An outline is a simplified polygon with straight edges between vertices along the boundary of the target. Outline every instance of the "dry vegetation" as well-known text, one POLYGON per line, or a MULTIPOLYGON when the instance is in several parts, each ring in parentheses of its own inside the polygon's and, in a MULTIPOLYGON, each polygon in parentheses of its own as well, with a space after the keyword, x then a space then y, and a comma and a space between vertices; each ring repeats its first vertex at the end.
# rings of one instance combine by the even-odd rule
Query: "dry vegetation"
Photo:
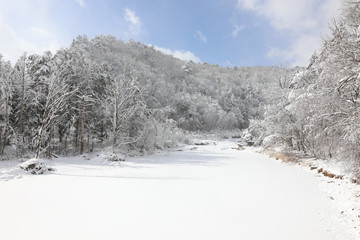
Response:
POLYGON ((241 150, 239 151, 246 149, 240 144, 238 144, 238 146, 231 149, 241 150))
POLYGON ((297 158, 295 154, 291 153, 287 153, 283 152, 279 153, 269 152, 271 153, 266 153, 271 157, 277 159, 275 160, 280 160, 285 163, 292 163, 294 164, 299 163, 299 158, 297 158))
MULTIPOLYGON (((335 174, 323 168, 318 168, 318 167, 311 164, 312 163, 303 162, 300 160, 305 158, 308 157, 300 154, 285 152, 273 152, 265 151, 266 154, 271 157, 281 161, 285 163, 297 164, 302 166, 309 167, 311 171, 312 170, 317 170, 318 173, 323 175, 324 176, 329 178, 342 180, 346 177, 343 175, 335 174)), ((360 185, 360 174, 357 174, 356 176, 350 179, 352 183, 360 185)))
POLYGON ((359 184, 360 186, 360 174, 357 174, 356 176, 351 179, 352 183, 359 184))
POLYGON ((334 174, 328 171, 323 169, 324 168, 320 168, 319 170, 318 168, 318 173, 321 174, 322 174, 327 177, 332 178, 339 179, 343 180, 344 176, 345 175, 340 175, 334 174))

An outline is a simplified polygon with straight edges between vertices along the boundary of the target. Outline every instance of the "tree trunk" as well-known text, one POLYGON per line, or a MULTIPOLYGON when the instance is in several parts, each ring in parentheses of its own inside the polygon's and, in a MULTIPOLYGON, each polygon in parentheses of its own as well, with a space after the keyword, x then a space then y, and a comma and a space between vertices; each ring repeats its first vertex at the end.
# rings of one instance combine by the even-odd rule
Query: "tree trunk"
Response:
POLYGON ((51 120, 49 130, 50 131, 49 134, 48 142, 47 147, 47 157, 50 159, 51 158, 53 149, 52 148, 54 147, 52 143, 53 133, 53 125, 51 120))
MULTIPOLYGON (((0 155, 3 155, 4 154, 5 144, 6 146, 6 141, 7 137, 6 136, 7 134, 6 127, 4 132, 2 144, 0 147, 1 147, 0 150, 0 155)), ((1 131, 0 133, 1 135, 1 131)), ((0 138, 1 140, 1 136, 0 138)))
POLYGON ((35 159, 38 159, 40 154, 41 147, 41 143, 43 134, 43 125, 44 125, 43 123, 39 132, 37 146, 36 145, 36 150, 35 159))
POLYGON ((23 71, 22 81, 21 104, 20 108, 19 125, 19 135, 21 136, 23 133, 23 115, 24 105, 25 89, 25 68, 23 71))
POLYGON ((48 117, 49 111, 49 106, 47 105, 46 104, 42 120, 41 127, 38 134, 38 138, 36 149, 35 159, 38 159, 40 154, 41 149, 41 145, 44 131, 45 130, 46 122, 46 118, 48 117))
POLYGON ((115 150, 117 142, 117 136, 118 120, 118 107, 119 103, 117 95, 115 99, 114 117, 113 122, 114 122, 113 127, 113 152, 115 152, 115 150))
POLYGON ((94 146, 94 137, 92 137, 91 149, 90 152, 93 152, 94 146))
POLYGON ((89 152, 90 150, 90 135, 88 132, 87 137, 87 148, 89 152))
MULTIPOLYGON (((0 149, 2 149, 2 128, 0 128, 0 149)), ((0 150, 0 155, 2 155, 1 151, 0 150)))
POLYGON ((80 154, 83 154, 84 150, 84 118, 85 112, 84 114, 85 110, 85 100, 83 96, 81 104, 81 111, 80 128, 81 133, 80 140, 80 154))
POLYGON ((19 118, 19 130, 17 147, 18 153, 18 157, 22 157, 23 147, 23 116, 24 108, 25 90, 25 60, 26 58, 24 56, 24 67, 22 70, 21 95, 20 115, 19 118))
POLYGON ((67 150, 67 145, 68 139, 67 141, 68 137, 67 136, 69 135, 66 135, 64 143, 65 155, 67 156, 68 151, 67 150))
POLYGON ((0 149, 1 156, 2 155, 4 154, 5 146, 7 145, 8 139, 9 120, 8 98, 7 99, 5 105, 6 122, 5 127, 3 139, 3 142, 2 149, 0 149))

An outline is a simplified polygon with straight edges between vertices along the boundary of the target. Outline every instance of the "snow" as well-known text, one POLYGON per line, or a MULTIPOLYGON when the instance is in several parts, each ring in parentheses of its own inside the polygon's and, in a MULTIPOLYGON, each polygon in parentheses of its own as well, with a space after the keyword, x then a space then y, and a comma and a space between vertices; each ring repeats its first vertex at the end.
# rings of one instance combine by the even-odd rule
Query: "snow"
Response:
POLYGON ((343 187, 336 184, 333 189, 324 190, 324 178, 311 171, 306 171, 303 167, 286 164, 255 152, 251 147, 241 151, 234 149, 238 146, 235 141, 209 141, 207 145, 191 145, 173 152, 165 152, 143 157, 127 158, 125 162, 106 162, 107 153, 101 153, 46 161, 46 165, 56 170, 37 176, 26 173, 10 166, 16 166, 15 161, 0 162, 0 239, 131 239, 154 239, 158 240, 195 239, 249 239, 304 240, 359 239, 359 235, 347 221, 344 213, 340 212, 337 204, 328 195, 329 191, 334 193, 343 187))
POLYGON ((318 178, 319 188, 332 200, 334 205, 339 213, 340 213, 339 220, 346 225, 351 226, 352 229, 358 233, 358 239, 360 239, 360 185, 352 183, 353 173, 345 163, 332 160, 325 160, 309 158, 307 159, 302 159, 302 164, 305 165, 316 167, 313 171, 309 170, 318 178), (339 176, 343 176, 343 179, 330 178, 322 176, 322 174, 318 173, 318 169, 322 169, 331 173, 339 176))

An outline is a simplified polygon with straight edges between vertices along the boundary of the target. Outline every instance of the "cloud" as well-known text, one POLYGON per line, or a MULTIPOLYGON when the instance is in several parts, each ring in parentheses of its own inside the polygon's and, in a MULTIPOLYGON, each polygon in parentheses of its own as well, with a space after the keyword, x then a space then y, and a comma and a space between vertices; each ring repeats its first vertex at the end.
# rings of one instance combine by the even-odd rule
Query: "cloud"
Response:
POLYGON ((45 51, 50 51, 54 53, 63 45, 59 43, 61 36, 57 35, 54 31, 48 29, 53 29, 50 22, 47 18, 48 14, 48 5, 46 0, 34 0, 33 5, 28 1, 6 1, 0 0, 1 9, 0 10, 0 52, 4 57, 5 60, 10 60, 13 65, 25 51, 29 54, 41 54, 45 51), (17 8, 18 15, 14 16, 11 9, 17 8), (38 13, 38 15, 33 15, 34 11, 38 13))
POLYGON ((83 8, 85 8, 85 2, 82 0, 76 0, 77 3, 83 8))
POLYGON ((271 47, 267 53, 267 57, 277 59, 282 59, 284 62, 289 63, 294 66, 307 66, 308 63, 311 56, 317 48, 316 46, 321 46, 321 40, 318 36, 309 34, 309 35, 304 34, 300 36, 294 41, 287 48, 281 49, 277 47, 271 47))
POLYGON ((202 60, 193 53, 189 51, 179 50, 173 50, 165 48, 162 48, 157 46, 153 46, 155 49, 167 55, 171 55, 175 57, 176 58, 186 61, 192 61, 198 63, 202 60))
MULTIPOLYGON (((18 59, 25 51, 29 54, 33 54, 35 53, 40 54, 48 50, 54 52, 60 47, 59 43, 53 40, 48 41, 46 44, 41 44, 43 43, 38 41, 34 42, 28 40, 20 36, 9 26, 0 19, 0 35, 2 36, 0 39, 0 52, 6 60, 10 60, 14 64, 18 59)), ((49 34, 48 32, 41 30, 37 28, 31 28, 35 31, 41 32, 41 34, 49 34)))
POLYGON ((233 27, 232 35, 234 38, 238 36, 238 35, 245 27, 242 25, 238 26, 240 25, 234 24, 233 27))
POLYGON ((321 34, 328 32, 328 23, 331 19, 331 18, 336 16, 340 7, 341 1, 337 0, 303 0, 299 1, 279 0, 238 0, 237 4, 238 8, 254 12, 257 16, 262 17, 268 20, 270 24, 274 29, 288 33, 291 43, 283 49, 272 46, 268 53, 268 57, 279 57, 290 62, 293 65, 297 64, 300 65, 305 66, 310 58, 312 53, 321 46, 321 34))
POLYGON ((140 24, 140 20, 138 16, 137 17, 135 11, 130 10, 129 8, 125 8, 125 19, 126 21, 132 23, 130 24, 136 25, 140 24))
POLYGON ((137 16, 135 11, 130 10, 129 8, 125 8, 124 13, 124 17, 125 21, 129 23, 128 32, 126 32, 126 35, 129 37, 135 37, 139 35, 143 30, 142 29, 142 24, 140 18, 137 16))
POLYGON ((13 64, 17 59, 22 53, 24 51, 29 47, 29 45, 25 40, 20 38, 11 28, 0 19, 0 35, 2 36, 0 39, 0 51, 6 60, 10 60, 13 64))
POLYGON ((204 43, 205 43, 209 42, 207 41, 207 37, 199 30, 198 30, 195 35, 195 37, 204 43))

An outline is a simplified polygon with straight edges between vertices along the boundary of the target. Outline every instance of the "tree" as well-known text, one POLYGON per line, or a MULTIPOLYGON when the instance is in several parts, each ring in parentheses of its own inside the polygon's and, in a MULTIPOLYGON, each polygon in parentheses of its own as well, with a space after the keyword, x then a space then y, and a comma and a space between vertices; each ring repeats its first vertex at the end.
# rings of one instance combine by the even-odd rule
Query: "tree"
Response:
POLYGON ((113 151, 116 152, 116 149, 122 146, 136 143, 140 138, 142 134, 142 127, 144 123, 143 121, 146 113, 146 105, 143 99, 143 95, 135 74, 129 67, 126 70, 124 75, 114 79, 109 87, 111 92, 109 100, 113 114, 113 118, 112 122, 113 128, 113 151))
POLYGON ((360 122, 359 117, 360 111, 359 107, 360 97, 360 69, 359 65, 360 59, 360 35, 359 31, 360 21, 360 1, 345 0, 342 13, 338 20, 334 20, 330 28, 331 36, 324 40, 320 53, 313 55, 307 68, 297 74, 293 79, 291 85, 291 90, 283 109, 275 114, 266 115, 268 120, 278 120, 270 122, 269 126, 273 126, 269 134, 277 134, 288 139, 287 144, 289 148, 309 153, 319 158, 328 159, 334 159, 338 161, 346 161, 347 165, 356 171, 360 171, 360 152, 359 148, 360 142, 360 122))
POLYGON ((1 119, 0 126, 0 155, 4 155, 5 146, 7 146, 9 142, 9 132, 11 127, 10 122, 9 115, 10 117, 11 108, 10 103, 13 91, 9 76, 11 71, 11 67, 9 62, 4 62, 0 54, 0 121, 1 119))
POLYGON ((44 145, 43 141, 44 137, 47 132, 51 127, 59 122, 63 116, 61 114, 64 108, 68 102, 66 101, 78 90, 76 89, 70 91, 68 84, 58 76, 62 76, 62 72, 68 68, 61 66, 57 66, 59 67, 54 69, 48 69, 51 73, 49 78, 46 83, 47 85, 47 93, 45 97, 44 109, 41 121, 41 124, 37 134, 36 149, 35 158, 38 159, 42 150, 48 146, 48 142, 44 145))
POLYGON ((29 81, 27 70, 27 58, 25 52, 16 63, 12 72, 11 75, 14 91, 12 98, 12 107, 13 111, 10 117, 12 121, 13 126, 17 131, 17 154, 20 158, 23 152, 24 136, 24 120, 25 102, 27 98, 28 86, 28 79, 29 81))

